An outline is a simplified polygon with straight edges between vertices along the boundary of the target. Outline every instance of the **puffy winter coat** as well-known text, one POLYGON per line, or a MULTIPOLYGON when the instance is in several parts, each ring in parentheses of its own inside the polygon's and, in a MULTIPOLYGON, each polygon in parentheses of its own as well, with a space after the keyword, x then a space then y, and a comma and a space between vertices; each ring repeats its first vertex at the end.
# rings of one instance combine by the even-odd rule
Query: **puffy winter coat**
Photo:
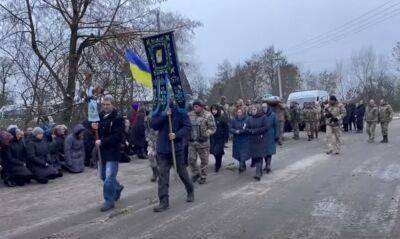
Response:
POLYGON ((69 171, 73 173, 79 173, 84 171, 85 151, 85 147, 84 143, 82 139, 79 139, 79 134, 86 130, 82 125, 76 125, 74 128, 73 133, 69 135, 68 136, 65 141, 64 148, 65 156, 65 160, 64 167, 69 171))

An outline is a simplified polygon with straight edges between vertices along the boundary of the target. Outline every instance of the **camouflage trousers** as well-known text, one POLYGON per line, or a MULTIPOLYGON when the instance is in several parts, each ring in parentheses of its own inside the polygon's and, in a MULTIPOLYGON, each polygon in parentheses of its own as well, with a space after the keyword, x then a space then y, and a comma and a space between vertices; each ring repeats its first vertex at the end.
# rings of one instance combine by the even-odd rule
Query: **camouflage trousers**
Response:
POLYGON ((313 135, 315 131, 315 126, 314 122, 305 122, 305 131, 306 131, 308 136, 313 136, 313 135))
POLYGON ((199 147, 194 143, 190 143, 189 146, 189 156, 188 154, 189 164, 191 168, 192 174, 193 175, 200 175, 200 178, 204 178, 204 180, 207 176, 207 172, 209 159, 210 150, 209 146, 207 147, 199 147), (197 156, 199 156, 200 160, 200 169, 197 163, 197 156))
POLYGON ((281 137, 279 137, 282 142, 284 139, 284 130, 285 122, 283 121, 279 121, 279 125, 280 129, 279 136, 281 137))
POLYGON ((297 121, 292 121, 291 124, 293 130, 294 136, 294 138, 299 138, 299 122, 297 121))
POLYGON ((383 136, 388 136, 388 134, 389 122, 381 122, 381 131, 383 136))
POLYGON ((367 126, 366 130, 369 137, 369 141, 370 139, 371 141, 375 139, 375 132, 376 126, 376 122, 367 122, 367 126))
POLYGON ((320 122, 318 119, 316 122, 315 120, 314 127, 314 131, 316 135, 317 137, 320 129, 320 122))
POLYGON ((150 163, 150 167, 152 168, 156 168, 157 166, 157 153, 153 148, 149 147, 148 148, 148 158, 150 163))
POLYGON ((328 146, 329 150, 334 152, 335 153, 340 153, 341 141, 340 142, 341 131, 340 127, 335 127, 327 125, 326 128, 326 133, 328 146))

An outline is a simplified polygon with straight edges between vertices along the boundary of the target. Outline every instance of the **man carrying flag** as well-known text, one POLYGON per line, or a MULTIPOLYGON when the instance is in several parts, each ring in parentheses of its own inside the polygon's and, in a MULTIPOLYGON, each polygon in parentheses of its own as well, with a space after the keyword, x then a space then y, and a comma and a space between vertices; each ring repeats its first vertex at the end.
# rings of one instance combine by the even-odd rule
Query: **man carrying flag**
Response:
POLYGON ((185 186, 187 193, 187 202, 194 202, 194 188, 189 176, 184 160, 184 149, 186 141, 190 134, 191 130, 191 124, 188 116, 186 112, 182 112, 178 110, 176 104, 171 100, 167 112, 154 112, 151 122, 151 125, 154 130, 158 131, 158 137, 156 149, 157 151, 157 162, 159 173, 158 188, 159 204, 154 209, 155 212, 161 212, 167 210, 169 207, 169 186, 170 170, 173 165, 173 158, 175 153, 176 167, 177 173, 185 186), (171 121, 169 123, 169 117, 171 121))

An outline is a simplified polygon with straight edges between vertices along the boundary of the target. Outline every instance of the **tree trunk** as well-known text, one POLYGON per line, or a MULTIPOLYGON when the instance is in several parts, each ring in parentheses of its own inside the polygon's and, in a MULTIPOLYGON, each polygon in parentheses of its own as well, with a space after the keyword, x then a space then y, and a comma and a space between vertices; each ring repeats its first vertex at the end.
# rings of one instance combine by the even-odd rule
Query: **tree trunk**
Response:
POLYGON ((68 72, 67 85, 66 89, 67 93, 63 100, 63 107, 64 109, 62 117, 63 123, 69 124, 71 120, 73 109, 75 94, 76 80, 78 72, 79 57, 77 53, 78 30, 78 21, 77 24, 71 27, 71 31, 70 46, 69 53, 68 72))

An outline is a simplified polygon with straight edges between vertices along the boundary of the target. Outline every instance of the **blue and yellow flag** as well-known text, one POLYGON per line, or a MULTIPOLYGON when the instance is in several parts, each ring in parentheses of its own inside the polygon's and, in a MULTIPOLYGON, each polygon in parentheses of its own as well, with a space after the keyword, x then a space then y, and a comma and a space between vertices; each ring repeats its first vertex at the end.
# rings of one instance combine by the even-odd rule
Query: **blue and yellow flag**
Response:
POLYGON ((151 72, 150 69, 147 64, 142 61, 132 50, 128 49, 125 54, 125 58, 126 58, 130 65, 130 69, 134 79, 137 82, 148 88, 152 89, 153 88, 151 72))

